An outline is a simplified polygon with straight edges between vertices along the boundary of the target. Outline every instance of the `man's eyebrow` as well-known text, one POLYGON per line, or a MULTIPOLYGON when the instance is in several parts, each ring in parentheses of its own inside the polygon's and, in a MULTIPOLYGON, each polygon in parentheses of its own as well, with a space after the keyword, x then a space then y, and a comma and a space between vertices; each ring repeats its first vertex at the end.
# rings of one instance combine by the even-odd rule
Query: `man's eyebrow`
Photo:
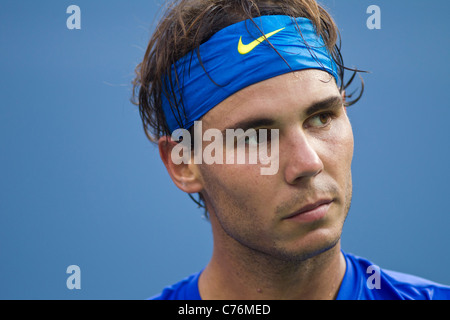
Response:
POLYGON ((305 110, 305 112, 306 116, 310 116, 315 113, 322 110, 331 109, 337 109, 342 107, 343 105, 343 101, 341 96, 336 95, 314 103, 305 110))
POLYGON ((226 135, 226 130, 231 129, 229 130, 233 130, 242 129, 244 132, 251 128, 266 127, 272 126, 276 123, 273 119, 267 118, 256 118, 254 119, 250 119, 241 121, 233 125, 226 128, 226 129, 222 130, 222 134, 226 135))
MULTIPOLYGON (((269 127, 273 126, 277 123, 274 119, 266 118, 255 118, 241 121, 222 130, 222 134, 225 135, 227 129, 233 130, 242 129, 244 132, 252 128, 265 127, 269 127)), ((336 95, 314 103, 305 110, 306 116, 309 116, 319 111, 327 109, 335 109, 339 108, 343 106, 343 102, 341 96, 336 95)))

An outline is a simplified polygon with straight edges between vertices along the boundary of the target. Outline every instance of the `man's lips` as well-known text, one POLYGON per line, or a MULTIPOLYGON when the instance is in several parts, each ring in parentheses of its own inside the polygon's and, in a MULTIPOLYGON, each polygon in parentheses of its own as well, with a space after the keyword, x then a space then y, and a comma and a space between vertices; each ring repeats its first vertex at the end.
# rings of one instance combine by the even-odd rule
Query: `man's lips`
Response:
POLYGON ((289 219, 294 218, 301 215, 305 215, 309 213, 315 213, 316 211, 322 211, 320 209, 326 210, 333 201, 333 199, 322 199, 306 205, 301 208, 293 213, 288 215, 283 219, 289 219))

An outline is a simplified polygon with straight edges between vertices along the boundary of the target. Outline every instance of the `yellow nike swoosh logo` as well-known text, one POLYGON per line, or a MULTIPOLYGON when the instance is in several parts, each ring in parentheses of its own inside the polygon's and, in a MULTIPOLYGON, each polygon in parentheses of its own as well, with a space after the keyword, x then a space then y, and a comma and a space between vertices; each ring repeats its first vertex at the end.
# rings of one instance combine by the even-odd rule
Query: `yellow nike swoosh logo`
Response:
POLYGON ((242 41, 242 36, 240 37, 238 45, 238 52, 243 55, 247 54, 250 52, 257 46, 270 37, 284 29, 285 28, 281 28, 265 35, 264 35, 253 41, 248 44, 243 44, 242 41))

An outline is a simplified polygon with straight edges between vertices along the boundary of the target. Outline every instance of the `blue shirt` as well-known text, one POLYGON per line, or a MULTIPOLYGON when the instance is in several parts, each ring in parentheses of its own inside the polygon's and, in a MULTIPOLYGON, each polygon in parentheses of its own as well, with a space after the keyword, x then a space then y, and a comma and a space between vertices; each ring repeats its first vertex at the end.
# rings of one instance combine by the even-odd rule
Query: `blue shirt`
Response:
MULTIPOLYGON (((346 271, 337 296, 337 300, 442 300, 450 300, 450 287, 432 282, 428 280, 407 274, 381 269, 366 259, 342 252, 346 261, 346 271)), ((160 294, 149 299, 155 300, 201 300, 198 288, 198 281, 201 271, 200 271, 171 286, 165 288, 160 294)))

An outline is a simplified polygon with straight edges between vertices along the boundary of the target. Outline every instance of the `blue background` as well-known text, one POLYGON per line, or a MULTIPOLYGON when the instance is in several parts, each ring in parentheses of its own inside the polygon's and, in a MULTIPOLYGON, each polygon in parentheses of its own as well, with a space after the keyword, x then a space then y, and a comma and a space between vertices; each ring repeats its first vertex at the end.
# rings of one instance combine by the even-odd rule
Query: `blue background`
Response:
MULTIPOLYGON (((158 292, 165 286, 201 269, 209 261, 212 245, 210 226, 192 201, 174 186, 159 158, 157 150, 144 136, 137 108, 129 102, 134 69, 142 57, 155 23, 161 1, 86 1, 24 1, 2 0, 0 14, 0 295, 0 299, 144 299, 158 292), (76 3, 81 9, 81 30, 68 30, 66 7, 76 3), (81 290, 68 290, 66 268, 73 264, 81 267, 81 290)), ((450 68, 450 25, 448 21, 449 1, 398 1, 324 0, 342 32, 344 63, 373 72, 363 76, 367 87, 363 99, 349 110, 355 136, 355 152, 353 164, 354 192, 353 203, 344 229, 342 244, 346 251, 366 257, 384 268, 410 273, 450 285, 450 212, 448 202, 450 163, 448 123, 450 119, 448 79, 450 68), (368 30, 366 8, 373 3, 381 7, 381 30, 368 30)))

